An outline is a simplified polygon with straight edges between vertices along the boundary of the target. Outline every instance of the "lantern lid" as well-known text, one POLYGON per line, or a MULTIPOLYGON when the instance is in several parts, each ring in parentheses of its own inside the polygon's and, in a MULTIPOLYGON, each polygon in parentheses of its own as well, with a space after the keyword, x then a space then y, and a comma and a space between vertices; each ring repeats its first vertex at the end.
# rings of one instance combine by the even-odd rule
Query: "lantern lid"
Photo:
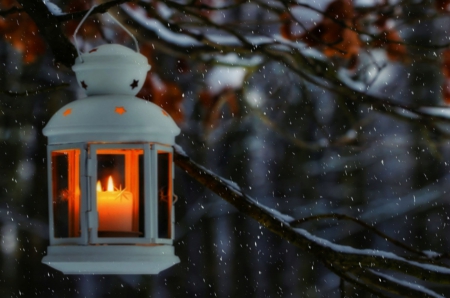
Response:
POLYGON ((131 49, 121 45, 115 44, 106 44, 95 48, 86 53, 81 54, 76 58, 75 63, 72 68, 76 74, 78 83, 85 91, 89 95, 116 94, 131 95, 135 95, 139 92, 143 85, 147 74, 151 67, 148 63, 147 57, 131 49))
POLYGON ((110 143, 131 142, 153 142, 170 145, 175 145, 175 136, 179 134, 180 130, 168 113, 158 106, 150 102, 130 96, 124 95, 102 95, 100 96, 92 96, 74 101, 61 108, 49 121, 43 130, 43 134, 49 138, 49 144, 63 144, 79 142, 106 142, 110 143))

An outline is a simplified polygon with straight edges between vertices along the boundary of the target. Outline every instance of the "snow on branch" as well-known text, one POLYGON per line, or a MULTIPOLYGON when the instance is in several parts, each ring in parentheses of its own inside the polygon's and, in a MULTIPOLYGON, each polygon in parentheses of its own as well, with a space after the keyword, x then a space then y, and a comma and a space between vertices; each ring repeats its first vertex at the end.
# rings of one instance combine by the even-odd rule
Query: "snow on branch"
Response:
MULTIPOLYGON (((395 293, 399 295, 411 297, 427 297, 434 298, 443 297, 435 292, 424 287, 420 285, 407 281, 401 280, 397 278, 378 272, 371 270, 367 270, 367 277, 372 277, 372 282, 375 281, 374 285, 383 289, 388 290, 395 293)), ((365 278, 365 276, 362 277, 365 278)))
POLYGON ((370 288, 373 282, 375 273, 381 279, 376 270, 385 270, 405 274, 405 280, 398 280, 388 275, 383 276, 384 284, 384 290, 394 293, 408 289, 409 293, 414 293, 413 297, 440 297, 439 295, 421 286, 413 286, 409 283, 413 278, 443 284, 450 284, 450 269, 442 264, 438 264, 433 257, 423 256, 409 256, 402 257, 391 252, 372 249, 358 249, 333 243, 328 240, 315 236, 303 229, 296 228, 290 224, 299 222, 277 211, 262 205, 254 199, 246 195, 240 186, 217 175, 194 162, 177 146, 174 150, 174 158, 176 165, 182 169, 189 175, 224 199, 238 209, 238 211, 256 220, 270 230, 299 248, 314 255, 329 267, 339 268, 343 270, 332 270, 350 283, 358 279, 358 285, 361 281, 370 288), (359 278, 353 278, 346 274, 353 274, 359 278))
POLYGON ((56 16, 63 15, 64 15, 61 8, 54 3, 48 0, 42 0, 45 5, 46 5, 48 9, 52 14, 56 16))
MULTIPOLYGON (((110 1, 107 1, 101 4, 97 5, 97 6, 91 13, 91 15, 107 12, 110 8, 127 2, 131 2, 133 0, 114 0, 110 1)), ((85 16, 88 11, 89 10, 82 10, 84 11, 80 11, 72 13, 65 13, 61 13, 57 15, 57 19, 59 22, 63 22, 71 20, 80 19, 81 19, 85 16)))
MULTIPOLYGON (((145 17, 136 9, 132 12, 128 9, 118 6, 132 0, 99 0, 100 4, 94 9, 93 14, 110 11, 132 30, 144 42, 153 42, 159 49, 175 55, 188 57, 192 59, 203 57, 207 54, 225 55, 230 53, 242 56, 255 56, 264 57, 282 64, 304 80, 341 97, 350 102, 358 102, 369 105, 373 110, 390 115, 402 120, 424 124, 431 129, 444 133, 444 129, 435 123, 438 122, 446 124, 450 123, 450 118, 436 113, 432 114, 417 107, 397 103, 390 99, 372 95, 345 83, 343 78, 329 60, 319 55, 311 55, 311 51, 301 42, 293 42, 275 33, 267 36, 261 35, 244 34, 230 24, 220 24, 212 21, 201 14, 200 10, 171 1, 164 2, 168 9, 189 15, 200 23, 202 28, 206 28, 215 33, 210 33, 200 30, 188 29, 186 25, 179 24, 172 20, 165 19, 163 15, 152 9, 146 11, 152 17, 145 17)), ((76 49, 63 32, 61 24, 66 21, 83 17, 87 12, 83 11, 72 13, 58 12, 55 16, 55 9, 41 1, 27 0, 17 0, 23 9, 34 21, 40 29, 40 33, 47 43, 53 53, 55 62, 71 67, 77 55, 76 49)), ((142 6, 146 2, 137 2, 142 6)))

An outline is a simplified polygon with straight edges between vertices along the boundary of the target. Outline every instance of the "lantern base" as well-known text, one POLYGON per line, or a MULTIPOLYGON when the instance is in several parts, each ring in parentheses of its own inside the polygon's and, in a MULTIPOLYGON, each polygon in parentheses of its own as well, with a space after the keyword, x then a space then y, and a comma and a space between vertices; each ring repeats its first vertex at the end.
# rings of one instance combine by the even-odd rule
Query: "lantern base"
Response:
POLYGON ((43 263, 66 274, 156 274, 180 262, 179 258, 174 255, 174 247, 170 245, 140 246, 122 245, 99 245, 91 246, 69 245, 64 246, 48 246, 48 254, 42 260, 43 263))

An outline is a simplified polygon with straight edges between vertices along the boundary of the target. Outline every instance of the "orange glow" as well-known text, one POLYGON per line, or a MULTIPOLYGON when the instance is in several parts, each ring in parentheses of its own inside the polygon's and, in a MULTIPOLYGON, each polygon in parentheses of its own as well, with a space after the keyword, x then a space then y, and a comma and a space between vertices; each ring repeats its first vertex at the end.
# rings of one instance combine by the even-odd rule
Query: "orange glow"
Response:
POLYGON ((61 150, 52 151, 52 180, 53 208, 55 224, 58 224, 58 218, 65 218, 68 224, 67 230, 64 231, 60 230, 54 234, 56 238, 75 237, 80 237, 80 178, 80 170, 79 166, 80 162, 80 150, 76 149, 65 149, 61 150), (59 176, 63 179, 65 182, 60 184, 59 176), (61 171, 57 165, 64 166, 61 171), (67 207, 57 209, 58 205, 67 207), (65 205, 60 205, 62 201, 65 205))
MULTIPOLYGON (((107 231, 116 232, 137 232, 140 230, 139 219, 140 208, 142 208, 139 198, 140 198, 139 159, 144 153, 144 149, 99 149, 96 151, 97 155, 120 155, 124 157, 123 169, 116 168, 114 174, 110 172, 103 174, 99 173, 97 179, 101 181, 99 186, 97 181, 97 211, 99 215, 98 220, 98 231, 105 235, 107 231)), ((99 236, 103 238, 108 236, 99 236)))
POLYGON ((125 189, 118 189, 114 190, 114 183, 111 175, 109 176, 106 191, 102 191, 101 181, 97 181, 97 196, 98 224, 98 231, 131 231, 133 222, 133 194, 125 189))

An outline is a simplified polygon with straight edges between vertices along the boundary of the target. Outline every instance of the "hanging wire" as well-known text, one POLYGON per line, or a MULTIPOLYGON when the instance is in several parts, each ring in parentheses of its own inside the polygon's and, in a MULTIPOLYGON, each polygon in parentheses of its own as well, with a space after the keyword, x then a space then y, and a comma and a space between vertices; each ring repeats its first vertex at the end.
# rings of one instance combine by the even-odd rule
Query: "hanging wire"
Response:
MULTIPOLYGON (((81 55, 78 44, 76 35, 77 35, 79 29, 87 18, 91 13, 97 6, 98 5, 93 5, 88 11, 76 28, 73 35, 74 40, 76 49, 79 57, 82 63, 84 62, 84 61, 81 55)), ((122 24, 115 18, 110 14, 107 12, 108 16, 113 20, 126 32, 130 35, 134 42, 136 47, 136 52, 139 53, 139 47, 138 42, 134 35, 122 24)))

